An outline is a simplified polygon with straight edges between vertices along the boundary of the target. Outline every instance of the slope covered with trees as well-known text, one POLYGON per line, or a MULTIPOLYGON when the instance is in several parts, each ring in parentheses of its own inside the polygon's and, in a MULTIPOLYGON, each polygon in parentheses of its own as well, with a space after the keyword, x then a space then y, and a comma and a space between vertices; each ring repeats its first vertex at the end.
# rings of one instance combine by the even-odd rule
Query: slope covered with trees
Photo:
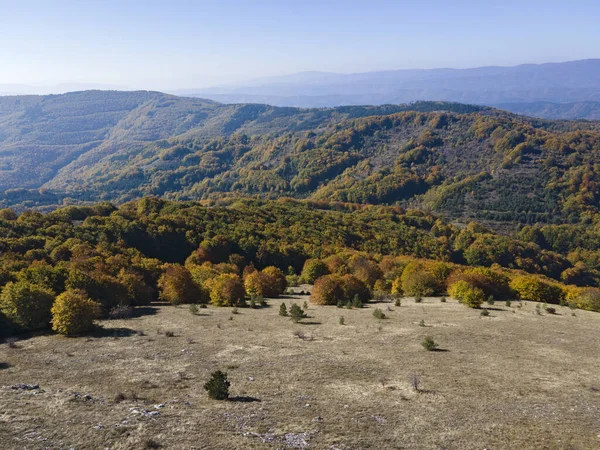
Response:
POLYGON ((533 119, 467 105, 427 102, 395 106, 316 109, 277 108, 263 105, 226 105, 147 92, 107 93, 97 91, 46 97, 11 97, 0 99, 0 187, 7 189, 0 199, 3 205, 22 208, 104 200, 120 203, 150 194, 176 200, 211 199, 245 196, 268 198, 290 197, 328 201, 419 207, 466 222, 474 218, 501 227, 507 223, 568 223, 584 221, 598 211, 600 128, 597 122, 556 122, 533 119))
MULTIPOLYGON (((364 303, 374 296, 451 294, 473 308, 490 296, 498 299, 519 297, 528 300, 565 304, 600 311, 600 258, 598 250, 577 242, 558 244, 555 229, 526 229, 515 239, 497 235, 474 223, 461 230, 433 216, 394 207, 325 204, 287 200, 270 201, 238 200, 222 206, 208 206, 195 202, 168 202, 152 196, 117 207, 105 202, 91 207, 65 207, 48 214, 0 210, 0 330, 31 331, 50 327, 63 334, 76 334, 88 330, 99 316, 119 317, 133 306, 145 305, 160 298, 173 304, 210 304, 221 306, 257 305, 263 296, 276 296, 299 281, 316 284, 312 300, 320 304, 364 303)), ((588 232, 598 242, 600 232, 588 232)))
POLYGON ((157 152, 170 146, 169 140, 177 136, 183 136, 187 139, 206 139, 238 133, 257 134, 303 130, 317 128, 330 120, 337 121, 343 118, 377 114, 385 114, 402 110, 408 106, 357 107, 315 110, 302 110, 295 108, 276 108, 263 105, 224 105, 208 100, 177 97, 156 92, 83 91, 61 95, 0 97, 0 189, 19 188, 37 188, 63 173, 92 166, 104 158, 111 157, 114 165, 122 168, 129 155, 146 151, 157 152))

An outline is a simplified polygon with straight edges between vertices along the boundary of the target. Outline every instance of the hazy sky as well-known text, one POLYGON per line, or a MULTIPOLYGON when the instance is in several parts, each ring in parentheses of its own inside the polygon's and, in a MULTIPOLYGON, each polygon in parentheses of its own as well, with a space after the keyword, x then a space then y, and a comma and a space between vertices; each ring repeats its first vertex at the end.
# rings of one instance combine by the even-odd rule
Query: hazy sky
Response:
POLYGON ((464 67, 560 61, 600 57, 600 0, 520 0, 412 0, 363 0, 217 0, 213 1, 159 0, 0 0, 0 83, 51 84, 66 82, 94 82, 130 88, 168 89, 207 86, 262 76, 284 74, 308 70, 351 72, 409 68, 464 67))

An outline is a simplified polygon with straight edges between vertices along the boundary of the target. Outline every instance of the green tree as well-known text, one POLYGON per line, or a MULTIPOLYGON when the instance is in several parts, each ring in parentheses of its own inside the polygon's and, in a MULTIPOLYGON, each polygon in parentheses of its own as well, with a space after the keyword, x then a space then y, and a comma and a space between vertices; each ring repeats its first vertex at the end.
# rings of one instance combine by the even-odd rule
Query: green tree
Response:
POLYGON ((54 300, 54 296, 52 292, 39 286, 30 283, 26 281, 19 281, 17 282, 10 282, 5 285, 0 296, 0 310, 12 324, 26 331, 40 330, 48 327, 51 319, 51 310, 54 300))
POLYGON ((160 297, 164 300, 176 305, 181 304, 202 303, 206 303, 206 299, 203 295, 202 291, 195 284, 189 271, 184 267, 180 265, 167 265, 163 274, 160 278, 158 282, 160 297))
POLYGON ((287 308, 285 303, 281 303, 279 310, 279 315, 284 317, 288 316, 288 313, 287 308))
POLYGON ((291 318, 292 321, 296 323, 303 319, 307 317, 307 316, 302 308, 297 305, 297 304, 293 303, 291 306, 289 314, 291 318))
POLYGON ((204 384, 204 388, 208 393, 209 397, 216 400, 225 400, 229 398, 229 394, 230 382, 227 378, 227 374, 219 370, 212 373, 210 379, 204 384))
POLYGON ((220 274, 210 285, 210 303, 216 306, 243 306, 245 303, 245 291, 240 277, 233 274, 220 274))
POLYGON ((91 300, 83 290, 67 290, 57 297, 51 310, 52 316, 52 329, 57 332, 64 335, 74 335, 86 332, 92 329, 94 321, 100 317, 101 311, 101 305, 91 300))
POLYGON ((328 274, 328 268, 326 264, 322 261, 318 259, 308 259, 305 263, 301 275, 301 279, 304 283, 313 284, 318 278, 328 274))
POLYGON ((430 336, 426 336, 422 342, 422 346, 428 351, 433 351, 437 349, 438 345, 430 336))
POLYGON ((326 275, 317 279, 313 287, 311 294, 310 301, 316 304, 325 305, 335 305, 341 302, 346 302, 346 293, 344 289, 344 282, 341 276, 334 275, 326 275))

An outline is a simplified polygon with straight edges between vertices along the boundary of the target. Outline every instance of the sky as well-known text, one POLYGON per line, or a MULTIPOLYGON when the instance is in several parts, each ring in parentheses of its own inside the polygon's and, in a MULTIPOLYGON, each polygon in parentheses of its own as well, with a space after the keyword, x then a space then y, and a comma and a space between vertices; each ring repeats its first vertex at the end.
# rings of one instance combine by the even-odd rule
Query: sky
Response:
POLYGON ((0 0, 0 84, 53 85, 63 83, 94 83, 121 88, 167 90, 208 87, 261 77, 308 71, 325 71, 347 73, 409 68, 468 67, 554 62, 600 57, 600 0, 545 1, 531 0, 444 0, 362 0, 218 0, 213 1, 161 0, 0 0))

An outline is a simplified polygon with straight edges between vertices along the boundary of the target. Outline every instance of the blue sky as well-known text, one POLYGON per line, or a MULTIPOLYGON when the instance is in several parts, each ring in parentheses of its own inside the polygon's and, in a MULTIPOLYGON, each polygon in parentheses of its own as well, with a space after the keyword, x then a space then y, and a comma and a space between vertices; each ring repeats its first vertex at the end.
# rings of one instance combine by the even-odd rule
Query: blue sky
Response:
POLYGON ((49 84, 64 82, 94 82, 133 88, 171 89, 208 86, 263 76, 285 74, 309 70, 351 72, 409 68, 466 67, 561 61, 600 57, 600 0, 557 1, 433 0, 410 1, 352 0, 254 0, 187 1, 183 0, 143 1, 115 0, 0 0, 0 83, 49 84))

